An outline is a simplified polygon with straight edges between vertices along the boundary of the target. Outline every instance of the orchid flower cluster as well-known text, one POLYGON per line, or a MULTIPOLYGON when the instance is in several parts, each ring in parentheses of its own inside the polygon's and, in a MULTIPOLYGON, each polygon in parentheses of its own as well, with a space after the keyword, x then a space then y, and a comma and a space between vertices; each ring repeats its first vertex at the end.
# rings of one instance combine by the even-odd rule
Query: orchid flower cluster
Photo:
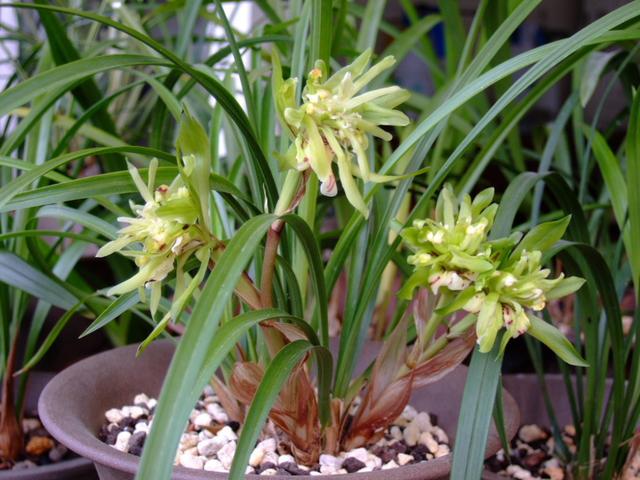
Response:
POLYGON ((326 65, 320 59, 309 73, 302 95, 302 102, 299 106, 296 101, 297 77, 283 81, 278 55, 274 53, 273 89, 280 121, 295 141, 282 160, 285 168, 303 171, 311 167, 321 182, 321 194, 334 197, 338 192, 337 183, 332 167, 333 161, 337 163, 340 180, 346 196, 350 203, 367 218, 368 209, 354 178, 358 177, 367 182, 387 182, 396 177, 377 174, 371 171, 368 152, 370 134, 385 141, 391 141, 392 135, 381 126, 406 126, 410 120, 405 114, 394 108, 408 99, 409 92, 397 86, 379 88, 361 93, 373 80, 396 63, 392 56, 386 57, 369 69, 372 51, 368 49, 351 63, 328 77, 326 65))
MULTIPOLYGON (((172 307, 159 324, 162 329, 170 318, 175 318, 204 278, 212 249, 218 242, 210 232, 202 207, 203 203, 198 194, 198 185, 201 181, 200 173, 205 167, 208 172, 209 165, 200 165, 207 160, 195 155, 190 148, 190 136, 195 136, 206 139, 206 135, 195 119, 187 115, 182 124, 183 129, 178 142, 185 151, 178 155, 179 172, 169 184, 154 185, 159 168, 157 159, 151 160, 148 171, 148 182, 144 182, 140 173, 132 164, 127 165, 130 175, 145 204, 129 203, 134 217, 119 217, 118 221, 127 225, 118 231, 118 237, 104 245, 97 253, 98 258, 117 252, 125 256, 133 257, 139 270, 132 277, 109 289, 108 295, 122 294, 138 289, 142 299, 146 288, 151 290, 150 307, 153 316, 157 310, 162 293, 162 284, 170 273, 176 270, 176 279, 174 291, 174 301, 172 307), (184 270, 186 262, 193 254, 202 265, 193 279, 184 270)), ((205 177, 207 193, 209 177, 207 172, 205 177)))
POLYGON ((494 192, 492 188, 480 192, 473 200, 466 194, 460 203, 449 186, 445 186, 438 197, 434 219, 415 220, 412 226, 402 232, 403 240, 415 252, 407 257, 408 263, 414 266, 414 272, 405 285, 402 294, 409 299, 417 286, 429 288, 432 294, 442 296, 464 311, 477 315, 476 327, 477 341, 482 352, 491 351, 500 330, 506 328, 501 345, 502 350, 509 339, 517 337, 528 331, 531 323, 531 311, 543 311, 547 301, 571 294, 581 287, 585 280, 575 277, 565 278, 562 272, 557 278, 549 278, 551 271, 542 266, 543 250, 564 234, 569 218, 540 224, 523 237, 519 231, 507 237, 491 240, 488 235, 493 225, 498 206, 492 202, 494 192))

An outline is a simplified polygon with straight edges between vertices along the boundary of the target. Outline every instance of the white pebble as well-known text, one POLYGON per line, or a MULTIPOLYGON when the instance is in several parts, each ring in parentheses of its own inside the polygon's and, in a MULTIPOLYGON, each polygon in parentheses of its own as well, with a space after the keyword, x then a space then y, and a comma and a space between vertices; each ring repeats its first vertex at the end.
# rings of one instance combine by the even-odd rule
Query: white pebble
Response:
POLYGON ((448 444, 449 443, 449 439, 446 433, 442 428, 438 427, 434 427, 432 431, 432 433, 436 436, 439 443, 444 443, 448 444))
POLYGON ((151 409, 152 409, 157 406, 157 400, 152 398, 147 403, 148 408, 151 409))
POLYGON ((134 399, 133 403, 136 404, 143 404, 148 405, 149 399, 150 398, 146 395, 147 394, 141 393, 134 397, 134 399))
POLYGON ((272 437, 270 437, 262 441, 257 444, 257 447, 261 447, 265 452, 275 452, 276 450, 276 439, 272 437))
POLYGON ((438 449, 437 450, 434 455, 437 458, 448 455, 450 452, 450 448, 446 445, 439 445, 438 449))
POLYGON ((547 434, 539 427, 533 424, 531 425, 526 425, 522 426, 517 436, 523 441, 528 443, 547 438, 547 434))
POLYGON ((135 432, 143 432, 148 433, 149 431, 149 425, 145 422, 138 422, 135 426, 135 432))
POLYGON ((230 441, 234 441, 238 438, 236 434, 229 426, 226 426, 217 432, 217 436, 221 438, 225 439, 229 442, 230 441))
POLYGON ((128 450, 128 442, 131 437, 131 433, 127 431, 122 431, 117 435, 115 445, 114 443, 113 448, 126 453, 128 450))
POLYGON ((377 456, 373 454, 369 453, 367 455, 367 459, 364 463, 368 466, 372 466, 375 468, 380 468, 382 465, 382 460, 377 456))
POLYGON ((22 424, 23 432, 25 433, 41 428, 42 426, 41 422, 37 419, 33 418, 26 418, 22 419, 22 424))
POLYGON ((404 440, 405 440, 408 446, 414 446, 418 443, 421 433, 418 427, 415 423, 410 423, 405 429, 403 433, 404 440))
POLYGON ((197 443, 197 450, 199 454, 206 457, 210 457, 217 453, 222 447, 228 443, 228 442, 221 438, 216 437, 209 439, 205 439, 197 443))
POLYGON ((201 457, 190 454, 184 453, 186 454, 181 455, 179 461, 181 466, 188 468, 195 469, 203 469, 205 461, 201 457))
POLYGON ((189 455, 196 456, 200 456, 196 447, 191 447, 183 452, 184 454, 189 455))
POLYGON ((399 453, 397 456, 398 462, 398 464, 402 466, 407 464, 413 461, 415 458, 411 455, 403 453, 399 453))
POLYGON ((319 460, 320 465, 323 466, 332 467, 334 471, 340 468, 342 463, 342 460, 332 455, 326 454, 321 454, 319 460))
POLYGON ((412 424, 415 424, 421 432, 425 432, 431 430, 431 423, 430 418, 428 414, 424 412, 419 412, 412 421, 412 424))
POLYGON ((182 450, 186 450, 193 447, 197 445, 198 441, 198 435, 193 433, 184 433, 181 437, 180 443, 180 447, 182 450))
POLYGON ((415 418, 417 414, 417 410, 413 407, 411 405, 407 405, 404 409, 402 415, 405 418, 410 421, 414 419, 415 418))
POLYGON ((382 466, 381 469, 383 470, 397 468, 398 466, 398 464, 393 460, 390 461, 382 466))
POLYGON ((253 467, 257 467, 261 464, 265 454, 264 448, 260 447, 260 445, 258 445, 252 452, 249 459, 249 465, 253 467))
POLYGON ((202 412, 197 415, 192 421, 193 425, 197 427, 201 428, 210 426, 212 422, 212 418, 208 413, 204 412, 202 412))
POLYGON ((236 444, 235 440, 225 444, 217 453, 218 458, 226 469, 230 468, 232 463, 236 448, 236 444))
POLYGON ((272 476, 276 475, 277 471, 275 469, 271 468, 269 469, 264 470, 259 474, 262 476, 272 476))
POLYGON ((225 472, 229 470, 225 469, 220 461, 216 459, 212 459, 207 461, 204 465, 204 470, 209 471, 225 472))
POLYGON ((367 466, 357 471, 358 473, 365 472, 369 472, 374 471, 374 467, 367 466))
POLYGON ((263 459, 263 463, 267 463, 267 462, 275 464, 279 463, 278 462, 278 454, 275 452, 265 452, 263 459))
POLYGON ((338 469, 335 466, 331 465, 321 465, 320 468, 320 473, 329 475, 336 474, 338 469))
POLYGON ((403 436, 402 432, 399 427, 394 425, 394 426, 391 427, 390 431, 390 435, 396 440, 400 440, 404 437, 403 436))
POLYGON ((206 429, 204 429, 199 432, 198 433, 198 440, 201 441, 208 439, 210 439, 214 437, 214 434, 210 431, 206 429))
POLYGON ((285 454, 287 455, 281 455, 278 457, 278 461, 277 463, 278 465, 286 463, 296 463, 294 457, 291 455, 285 454))
POLYGON ((533 478, 530 472, 521 467, 514 465, 509 465, 507 468, 507 473, 512 477, 519 480, 528 480, 533 478))
POLYGON ((424 432, 420 437, 420 443, 424 444, 430 452, 434 454, 437 452, 438 448, 438 443, 429 432, 424 432))
POLYGON ((207 396, 214 396, 215 394, 214 390, 211 385, 206 385, 203 390, 204 395, 207 396))
POLYGON ((360 461, 364 463, 366 463, 366 462, 368 458, 368 453, 366 449, 364 448, 357 448, 346 453, 346 458, 355 458, 360 461))
POLYGON ((228 423, 229 419, 228 415, 218 403, 211 403, 206 406, 206 410, 216 422, 221 423, 228 423))
POLYGON ((122 412, 118 409, 113 408, 106 411, 105 414, 106 419, 111 423, 117 423, 124 418, 122 412))
POLYGON ((145 409, 141 407, 137 406, 124 406, 121 411, 124 417, 132 417, 130 418, 136 419, 140 417, 146 413, 145 409))

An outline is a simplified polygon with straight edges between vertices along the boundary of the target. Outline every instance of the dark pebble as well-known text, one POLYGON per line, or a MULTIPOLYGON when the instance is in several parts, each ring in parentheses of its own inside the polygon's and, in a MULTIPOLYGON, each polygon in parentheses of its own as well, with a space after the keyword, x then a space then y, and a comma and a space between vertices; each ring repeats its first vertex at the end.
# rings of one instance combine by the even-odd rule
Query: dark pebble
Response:
POLYGON ((273 469, 277 469, 277 465, 271 462, 266 462, 262 464, 256 469, 256 470, 258 474, 262 473, 264 470, 273 469))
POLYGON ((279 465, 279 469, 283 469, 287 471, 290 475, 297 476, 309 475, 308 474, 308 472, 300 468, 299 467, 296 463, 292 462, 285 462, 279 465))
POLYGON ((28 436, 29 438, 34 437, 50 437, 50 436, 46 429, 42 428, 38 428, 29 432, 28 436))
POLYGON ((240 423, 236 421, 228 421, 226 425, 230 427, 234 432, 236 432, 238 431, 240 427, 240 423))
POLYGON ((537 466, 545 460, 547 456, 545 452, 539 450, 530 454, 524 458, 523 462, 526 466, 531 467, 537 466))
POLYGON ((118 426, 124 430, 125 429, 134 429, 136 424, 141 420, 139 419, 135 419, 131 417, 124 417, 118 422, 118 426))
POLYGON ((109 445, 114 445, 116 442, 117 437, 119 433, 124 430, 118 428, 112 428, 107 434, 105 438, 105 442, 109 445))
POLYGON ((413 456, 416 461, 417 462, 421 461, 426 460, 426 455, 428 452, 428 450, 426 446, 422 444, 417 444, 416 446, 412 448, 409 452, 409 454, 413 456))
POLYGON ((128 453, 138 456, 141 456, 143 448, 146 438, 146 433, 142 431, 134 433, 130 438, 128 444, 128 453))
POLYGON ((385 464, 396 458, 397 454, 396 450, 391 447, 381 447, 375 451, 373 453, 380 458, 383 464, 385 464))
POLYGON ((391 447, 397 454, 402 453, 406 453, 408 449, 407 444, 403 441, 398 441, 390 445, 390 449, 391 447))
POLYGON ((288 476, 292 476, 290 475, 292 474, 283 468, 277 468, 276 471, 276 475, 288 476))
POLYGON ((348 473, 353 473, 367 466, 365 463, 353 457, 348 457, 343 461, 342 466, 348 473))
POLYGON ((431 425, 436 426, 438 425, 438 416, 434 414, 430 413, 429 414, 431 425))

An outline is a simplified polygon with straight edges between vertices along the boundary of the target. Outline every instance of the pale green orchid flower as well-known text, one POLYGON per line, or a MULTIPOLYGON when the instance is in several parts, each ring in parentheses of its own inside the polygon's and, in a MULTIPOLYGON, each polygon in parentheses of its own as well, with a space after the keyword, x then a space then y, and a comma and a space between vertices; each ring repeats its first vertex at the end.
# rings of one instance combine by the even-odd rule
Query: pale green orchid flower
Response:
POLYGON ((380 126, 406 126, 409 122, 408 116, 394 108, 409 98, 409 92, 396 86, 384 87, 365 92, 361 92, 372 80, 395 63, 394 57, 388 56, 370 68, 371 50, 367 50, 352 63, 327 78, 327 69, 322 61, 317 61, 314 68, 309 74, 302 96, 302 103, 298 105, 295 98, 297 79, 283 80, 279 58, 276 51, 273 56, 273 86, 276 106, 282 126, 290 133, 293 140, 292 146, 283 159, 284 168, 303 170, 311 168, 320 180, 322 195, 336 196, 338 189, 332 166, 333 162, 337 163, 340 182, 350 203, 367 218, 368 209, 354 177, 358 177, 367 182, 387 182, 396 177, 379 175, 371 171, 367 151, 369 144, 369 134, 389 142, 393 136, 380 126))
POLYGON ((124 255, 133 257, 139 270, 135 275, 108 290, 108 295, 118 295, 143 287, 150 287, 152 291, 152 311, 155 311, 160 294, 161 283, 175 267, 176 260, 187 257, 207 245, 210 239, 200 227, 198 216, 199 209, 189 190, 178 175, 170 185, 153 186, 157 169, 157 159, 150 163, 148 184, 144 183, 137 169, 129 164, 129 172, 141 195, 145 201, 144 205, 130 204, 135 217, 119 217, 118 221, 127 225, 119 231, 116 239, 104 245, 97 253, 96 257, 102 257, 118 252, 124 255), (141 249, 126 249, 131 245, 139 245, 141 249))
POLYGON ((480 351, 487 352, 491 350, 501 329, 506 328, 501 347, 502 351, 509 340, 527 332, 531 325, 531 314, 526 311, 542 311, 547 301, 573 293, 581 287, 585 280, 575 277, 565 278, 562 273, 556 278, 548 278, 552 272, 542 266, 543 251, 561 238, 568 224, 568 218, 539 225, 524 237, 517 232, 508 237, 490 241, 488 237, 498 206, 491 203, 494 193, 493 189, 486 189, 472 200, 467 194, 459 203, 450 187, 445 185, 438 198, 434 219, 417 220, 402 232, 405 243, 415 252, 406 259, 416 269, 401 291, 402 297, 411 298, 414 289, 419 286, 428 287, 434 295, 444 294, 453 298, 450 305, 456 305, 457 309, 477 315, 476 332, 480 351))

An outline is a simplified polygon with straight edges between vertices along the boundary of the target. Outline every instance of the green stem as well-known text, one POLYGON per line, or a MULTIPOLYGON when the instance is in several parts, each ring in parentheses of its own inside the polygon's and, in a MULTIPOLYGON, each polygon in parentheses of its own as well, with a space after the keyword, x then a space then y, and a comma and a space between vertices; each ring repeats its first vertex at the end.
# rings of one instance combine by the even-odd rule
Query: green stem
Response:
POLYGON ((451 294, 447 293, 441 293, 433 313, 428 321, 422 334, 421 340, 423 345, 429 345, 435 334, 438 328, 446 317, 441 315, 437 313, 437 309, 441 307, 447 303, 451 299, 451 294))

